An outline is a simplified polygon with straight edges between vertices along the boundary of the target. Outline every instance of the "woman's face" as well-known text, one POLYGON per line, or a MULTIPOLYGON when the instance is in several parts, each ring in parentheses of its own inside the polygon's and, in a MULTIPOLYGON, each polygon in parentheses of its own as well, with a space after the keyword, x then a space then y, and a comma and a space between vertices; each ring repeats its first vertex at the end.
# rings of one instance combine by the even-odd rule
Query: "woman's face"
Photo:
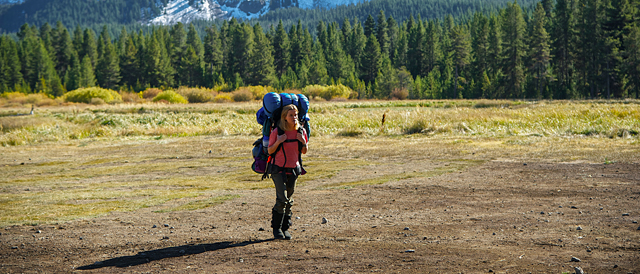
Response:
POLYGON ((288 125, 290 126, 294 126, 297 121, 297 111, 292 109, 288 111, 285 119, 288 125))

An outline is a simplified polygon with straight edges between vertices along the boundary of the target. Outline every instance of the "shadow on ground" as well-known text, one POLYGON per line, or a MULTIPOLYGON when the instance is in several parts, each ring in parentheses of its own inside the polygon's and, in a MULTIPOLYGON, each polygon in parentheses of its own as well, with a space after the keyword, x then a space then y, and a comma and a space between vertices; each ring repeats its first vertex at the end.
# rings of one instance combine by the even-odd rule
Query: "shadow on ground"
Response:
POLYGON ((207 252, 220 250, 228 248, 240 247, 274 240, 272 239, 267 239, 265 240, 254 240, 235 243, 228 241, 208 244, 186 245, 141 252, 133 256, 125 256, 97 262, 93 264, 83 266, 76 268, 79 270, 89 270, 107 267, 126 267, 144 264, 154 261, 163 259, 203 253, 207 252))

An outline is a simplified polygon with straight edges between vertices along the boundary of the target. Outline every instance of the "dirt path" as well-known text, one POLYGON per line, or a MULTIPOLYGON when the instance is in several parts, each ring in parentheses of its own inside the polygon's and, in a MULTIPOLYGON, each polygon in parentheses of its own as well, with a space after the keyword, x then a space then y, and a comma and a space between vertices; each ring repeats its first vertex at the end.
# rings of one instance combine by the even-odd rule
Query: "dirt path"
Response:
POLYGON ((273 189, 229 190, 225 192, 239 197, 205 209, 164 213, 153 212, 158 208, 146 208, 131 212, 114 212, 100 218, 72 221, 57 225, 19 226, 6 227, 0 231, 0 268, 3 273, 77 272, 82 273, 157 273, 161 272, 202 273, 345 273, 349 272, 414 273, 573 273, 573 266, 579 266, 587 273, 640 273, 640 245, 640 164, 608 164, 505 161, 501 160, 431 160, 410 158, 390 160, 385 163, 354 169, 346 168, 334 176, 305 182, 296 188, 294 212, 293 241, 271 241, 269 212, 275 200, 273 189), (320 223, 323 217, 329 221, 325 224, 320 223), (582 260, 574 263, 572 256, 582 260))

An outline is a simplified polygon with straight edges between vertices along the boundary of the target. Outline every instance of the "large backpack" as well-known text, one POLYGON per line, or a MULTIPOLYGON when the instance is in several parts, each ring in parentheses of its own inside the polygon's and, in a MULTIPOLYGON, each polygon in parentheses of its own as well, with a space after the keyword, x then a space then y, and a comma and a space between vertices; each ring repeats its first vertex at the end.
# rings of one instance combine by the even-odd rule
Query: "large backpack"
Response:
MULTIPOLYGON (((263 106, 256 114, 256 121, 263 126, 262 136, 254 142, 253 154, 254 160, 251 167, 253 171, 263 175, 262 179, 268 178, 272 172, 274 156, 283 146, 279 146, 272 156, 268 154, 269 137, 271 132, 274 128, 278 128, 278 135, 285 133, 277 127, 281 114, 282 108, 287 105, 292 104, 296 105, 298 109, 298 119, 302 129, 303 127, 307 134, 308 139, 310 135, 309 118, 308 114, 309 102, 307 97, 301 94, 293 94, 283 93, 279 94, 271 92, 264 96, 263 101, 263 106)), ((299 144, 299 154, 298 159, 302 167, 302 162, 300 156, 301 144, 299 144)), ((307 172, 302 168, 301 176, 307 172)))

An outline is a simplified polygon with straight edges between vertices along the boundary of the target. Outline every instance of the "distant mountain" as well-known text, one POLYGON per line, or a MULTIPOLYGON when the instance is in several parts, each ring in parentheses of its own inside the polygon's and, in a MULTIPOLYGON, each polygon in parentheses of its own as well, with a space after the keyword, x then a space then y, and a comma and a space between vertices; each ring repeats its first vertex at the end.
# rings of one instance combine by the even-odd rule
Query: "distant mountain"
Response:
POLYGON ((14 32, 25 23, 34 24, 38 26, 47 23, 53 25, 57 21, 61 21, 65 26, 107 24, 129 24, 134 23, 167 25, 179 22, 187 23, 196 20, 230 19, 230 18, 255 19, 271 11, 295 7, 302 9, 308 9, 321 8, 330 9, 340 5, 354 4, 369 1, 367 0, 0 0, 0 5, 5 7, 0 10, 0 32, 14 32))
POLYGON ((163 9, 162 14, 150 20, 150 24, 160 24, 165 25, 179 22, 186 23, 196 20, 205 20, 237 18, 248 19, 254 19, 274 10, 293 7, 304 9, 322 8, 329 9, 342 5, 354 4, 366 1, 367 0, 263 0, 170 0, 163 9))

